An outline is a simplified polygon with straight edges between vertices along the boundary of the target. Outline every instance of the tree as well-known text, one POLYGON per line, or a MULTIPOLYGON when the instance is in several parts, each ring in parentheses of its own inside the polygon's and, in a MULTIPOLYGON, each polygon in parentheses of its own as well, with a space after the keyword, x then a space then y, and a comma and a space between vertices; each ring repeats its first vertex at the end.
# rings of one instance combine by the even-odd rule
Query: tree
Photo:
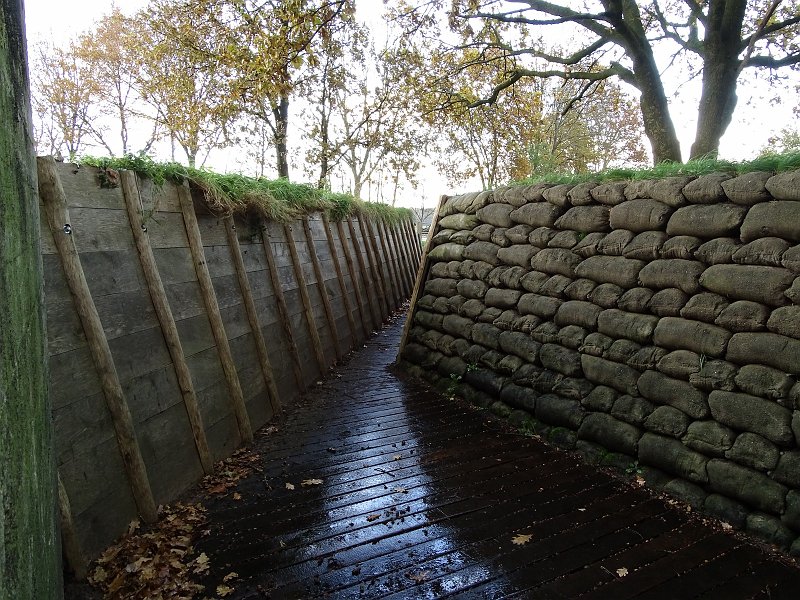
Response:
MULTIPOLYGON (((655 162, 682 160, 656 53, 670 48, 670 63, 680 62, 694 74, 702 71, 702 92, 697 108, 697 131, 690 158, 718 153, 720 139, 731 121, 737 100, 736 91, 739 79, 745 69, 780 69, 800 65, 800 46, 796 43, 800 32, 800 2, 793 0, 590 0, 579 3, 553 2, 544 0, 453 0, 449 16, 451 27, 463 37, 461 46, 479 50, 473 61, 494 61, 503 67, 504 77, 490 93, 474 102, 473 106, 495 102, 501 91, 528 77, 553 77, 584 82, 588 87, 594 82, 616 77, 637 89, 640 95, 640 107, 646 134, 650 141, 655 162), (564 32, 567 25, 571 28, 571 40, 577 40, 568 51, 549 51, 540 44, 528 44, 526 35, 533 31, 564 32), (584 67, 601 63, 609 65, 601 70, 584 67), (542 67, 530 66, 531 58, 544 62, 542 67)), ((410 7, 406 5, 400 9, 415 30, 422 30, 432 22, 431 11, 442 8, 443 0, 422 0, 410 7)))

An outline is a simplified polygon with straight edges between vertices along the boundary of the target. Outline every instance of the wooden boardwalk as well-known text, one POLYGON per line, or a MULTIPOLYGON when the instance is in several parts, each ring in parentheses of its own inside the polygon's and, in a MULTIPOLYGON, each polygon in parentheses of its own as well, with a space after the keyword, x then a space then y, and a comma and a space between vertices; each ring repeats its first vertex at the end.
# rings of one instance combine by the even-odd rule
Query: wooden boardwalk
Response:
POLYGON ((236 490, 242 499, 220 498, 207 502, 212 531, 197 548, 210 556, 212 569, 205 583, 210 594, 231 571, 239 575, 227 583, 235 589, 231 598, 583 598, 620 600, 626 598, 698 599, 800 598, 800 570, 758 546, 703 522, 681 509, 580 462, 573 455, 512 432, 505 424, 462 402, 445 400, 421 385, 388 371, 396 353, 402 322, 399 318, 350 359, 349 363, 294 408, 275 433, 256 435, 255 449, 263 454, 263 471, 240 482, 236 490))

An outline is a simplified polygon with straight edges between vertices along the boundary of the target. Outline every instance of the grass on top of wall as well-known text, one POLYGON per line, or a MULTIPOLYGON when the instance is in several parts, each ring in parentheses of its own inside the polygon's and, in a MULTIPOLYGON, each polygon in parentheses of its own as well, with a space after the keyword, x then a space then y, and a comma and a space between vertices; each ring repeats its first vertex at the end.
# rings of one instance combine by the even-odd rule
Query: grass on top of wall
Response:
POLYGON ((181 184, 185 181, 202 192, 210 210, 221 213, 235 213, 240 214, 254 211, 264 215, 268 220, 287 222, 312 212, 326 212, 332 220, 340 220, 352 216, 364 215, 392 223, 411 218, 411 210, 379 203, 367 202, 344 193, 335 193, 305 184, 293 183, 286 179, 269 180, 264 178, 255 178, 234 173, 220 174, 209 170, 192 168, 176 163, 159 163, 146 156, 138 155, 127 155, 119 158, 105 158, 85 157, 80 160, 81 164, 97 167, 101 169, 130 170, 150 179, 159 187, 166 182, 181 184))
POLYGON ((570 183, 575 184, 592 181, 615 181, 655 179, 677 176, 697 176, 720 172, 736 175, 757 171, 778 172, 800 168, 800 152, 795 151, 782 154, 770 154, 759 157, 751 161, 736 162, 710 158, 701 158, 682 163, 665 162, 650 168, 638 169, 616 168, 594 173, 569 174, 547 173, 512 182, 513 185, 537 183, 565 184, 570 183))

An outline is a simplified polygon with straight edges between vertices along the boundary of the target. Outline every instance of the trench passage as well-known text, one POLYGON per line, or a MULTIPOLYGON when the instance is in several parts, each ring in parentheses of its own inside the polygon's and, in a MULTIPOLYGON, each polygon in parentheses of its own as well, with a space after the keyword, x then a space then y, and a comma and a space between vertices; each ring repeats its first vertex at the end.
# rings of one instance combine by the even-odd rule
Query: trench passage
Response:
POLYGON ((263 455, 263 470, 240 482, 229 496, 207 501, 212 532, 196 548, 210 557, 212 569, 205 583, 211 593, 231 571, 239 576, 228 580, 235 598, 307 598, 311 597, 470 598, 720 598, 797 598, 800 570, 757 545, 731 535, 712 522, 702 523, 695 515, 579 461, 569 453, 513 432, 505 423, 461 401, 445 399, 422 384, 388 370, 396 355, 403 323, 399 316, 294 408, 276 431, 267 429, 257 435, 254 449, 263 455))

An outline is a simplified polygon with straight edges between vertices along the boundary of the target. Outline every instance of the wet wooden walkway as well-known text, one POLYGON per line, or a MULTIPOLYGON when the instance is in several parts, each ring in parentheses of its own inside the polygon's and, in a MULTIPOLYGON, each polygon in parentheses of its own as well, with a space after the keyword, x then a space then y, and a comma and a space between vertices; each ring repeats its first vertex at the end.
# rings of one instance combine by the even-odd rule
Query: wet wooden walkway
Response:
POLYGON ((462 402, 445 400, 421 385, 391 373, 388 368, 395 356, 402 322, 398 319, 351 359, 348 364, 306 398, 273 433, 257 436, 256 449, 263 454, 263 470, 238 484, 239 501, 228 497, 207 502, 212 530, 197 549, 208 553, 213 568, 205 583, 210 594, 231 571, 239 577, 227 580, 234 598, 583 598, 620 600, 626 598, 725 598, 800 598, 800 571, 757 546, 699 521, 696 517, 579 461, 569 454, 513 432, 500 422, 462 402))

